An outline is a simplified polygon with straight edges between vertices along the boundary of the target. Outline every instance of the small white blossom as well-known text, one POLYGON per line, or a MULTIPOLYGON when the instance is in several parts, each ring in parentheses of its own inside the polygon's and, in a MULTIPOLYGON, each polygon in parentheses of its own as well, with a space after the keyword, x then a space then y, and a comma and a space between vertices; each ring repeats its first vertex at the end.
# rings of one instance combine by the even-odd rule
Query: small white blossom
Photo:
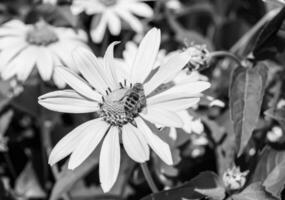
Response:
POLYGON ((245 185, 246 181, 246 176, 248 175, 249 171, 241 172, 239 167, 234 166, 233 168, 227 170, 223 175, 223 180, 224 184, 227 189, 232 191, 233 190, 238 190, 242 188, 245 185))
POLYGON ((282 131, 281 127, 277 126, 274 126, 271 130, 267 132, 266 136, 268 140, 269 141, 274 143, 279 141, 282 137, 283 135, 283 129, 282 131))
POLYGON ((143 2, 139 0, 74 0, 71 8, 74 14, 78 14, 84 12, 89 15, 94 15, 91 24, 91 36, 93 41, 98 43, 102 41, 107 27, 112 35, 116 35, 120 34, 122 27, 122 23, 125 22, 135 31, 139 33, 143 31, 143 24, 136 16, 147 18, 151 17, 153 15, 153 11, 150 6, 143 2))

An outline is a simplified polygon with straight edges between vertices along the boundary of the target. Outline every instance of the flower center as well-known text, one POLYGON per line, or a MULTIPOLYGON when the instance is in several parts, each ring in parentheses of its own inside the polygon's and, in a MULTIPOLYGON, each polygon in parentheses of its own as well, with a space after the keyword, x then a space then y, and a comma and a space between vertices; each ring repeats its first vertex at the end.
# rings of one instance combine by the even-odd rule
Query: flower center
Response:
POLYGON ((47 23, 43 21, 39 21, 28 31, 26 37, 26 41, 31 44, 39 46, 47 46, 52 43, 54 43, 58 41, 58 37, 57 35, 47 23))
POLYGON ((101 3, 108 7, 115 5, 117 2, 117 0, 99 0, 101 3))
POLYGON ((141 83, 137 83, 129 88, 125 88, 121 84, 122 88, 114 91, 106 91, 107 95, 103 97, 103 102, 101 105, 100 116, 107 122, 112 125, 118 126, 122 126, 127 123, 132 122, 134 118, 138 116, 138 115, 146 105, 146 100, 143 87, 141 83))

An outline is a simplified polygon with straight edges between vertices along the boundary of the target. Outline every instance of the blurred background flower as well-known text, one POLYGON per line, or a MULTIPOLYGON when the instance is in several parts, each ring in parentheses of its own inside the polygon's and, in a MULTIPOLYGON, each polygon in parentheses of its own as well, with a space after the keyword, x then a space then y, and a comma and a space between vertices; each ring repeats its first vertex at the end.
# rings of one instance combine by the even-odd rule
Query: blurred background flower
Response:
POLYGON ((55 27, 48 24, 42 20, 34 24, 25 24, 18 20, 13 20, 3 24, 0 28, 0 69, 1 77, 5 80, 15 77, 20 81, 24 82, 33 72, 35 66, 41 78, 45 81, 53 80, 56 85, 61 88, 65 86, 65 84, 54 72, 54 67, 62 65, 69 67, 76 71, 78 71, 74 66, 71 54, 78 46, 87 47, 85 43, 86 41, 86 34, 81 30, 75 31, 71 28, 55 27))
POLYGON ((90 33, 93 41, 97 43, 101 42, 105 34, 107 27, 112 35, 119 35, 122 29, 123 23, 127 23, 134 31, 139 32, 143 32, 143 24, 136 16, 147 18, 150 18, 153 14, 152 8, 141 0, 80 0, 74 0, 72 7, 73 13, 78 14, 85 11, 89 15, 94 15, 91 24, 91 28, 90 33))

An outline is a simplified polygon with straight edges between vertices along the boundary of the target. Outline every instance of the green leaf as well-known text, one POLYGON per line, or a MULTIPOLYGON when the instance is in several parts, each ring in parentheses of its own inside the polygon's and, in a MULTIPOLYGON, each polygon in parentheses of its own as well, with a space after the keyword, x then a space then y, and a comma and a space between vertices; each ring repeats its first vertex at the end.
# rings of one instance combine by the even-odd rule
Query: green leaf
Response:
POLYGON ((69 170, 65 168, 61 171, 53 188, 51 193, 50 200, 56 200, 60 198, 63 194, 70 190, 75 183, 79 180, 86 176, 99 162, 99 147, 97 147, 95 151, 78 167, 74 170, 69 170))
POLYGON ((196 191, 206 196, 207 197, 212 200, 220 200, 225 198, 225 188, 222 181, 220 179, 216 174, 213 174, 213 178, 216 183, 216 187, 212 188, 205 188, 207 189, 201 188, 195 188, 195 192, 196 191))
POLYGON ((266 189, 269 192, 274 196, 280 199, 280 196, 282 191, 284 187, 285 179, 285 173, 284 175, 285 167, 285 151, 278 151, 268 148, 267 148, 263 150, 260 161, 259 162, 253 175, 252 181, 257 182, 255 181, 260 181, 266 189))
POLYGON ((285 18, 285 8, 284 6, 275 17, 264 26, 263 30, 262 30, 257 38, 253 52, 254 55, 256 60, 264 60, 275 56, 277 52, 281 52, 284 48, 284 38, 279 38, 278 35, 282 26, 283 22, 285 18))
POLYGON ((231 199, 232 198, 234 200, 275 200, 277 199, 270 194, 271 193, 266 192, 265 188, 260 184, 262 183, 252 183, 252 184, 245 188, 241 193, 232 195, 231 199))
POLYGON ((231 118, 233 122, 235 135, 236 135, 236 140, 238 155, 239 156, 242 154, 248 142, 257 123, 259 116, 264 93, 267 76, 267 67, 263 63, 259 63, 256 67, 250 68, 239 67, 234 70, 233 75, 232 81, 230 87, 229 95, 230 99, 230 104, 231 118))
POLYGON ((25 198, 45 198, 46 196, 45 192, 44 191, 41 187, 37 178, 33 167, 31 162, 28 162, 23 170, 17 179, 15 185, 15 193, 25 198))
POLYGON ((210 189, 217 188, 217 183, 216 178, 217 180, 217 176, 216 174, 212 172, 206 171, 207 172, 203 172, 191 180, 191 181, 187 182, 181 186, 165 191, 164 191, 146 196, 146 197, 142 198, 142 200, 169 200, 194 199, 201 199, 206 195, 204 195, 194 190, 197 188, 204 190, 210 189))

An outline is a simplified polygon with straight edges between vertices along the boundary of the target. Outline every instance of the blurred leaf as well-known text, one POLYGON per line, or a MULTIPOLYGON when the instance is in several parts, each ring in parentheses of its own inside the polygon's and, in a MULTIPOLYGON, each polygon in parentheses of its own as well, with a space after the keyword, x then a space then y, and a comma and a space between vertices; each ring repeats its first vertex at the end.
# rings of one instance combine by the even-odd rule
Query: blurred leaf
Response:
POLYGON ((276 198, 271 195, 269 194, 271 193, 266 192, 264 187, 259 183, 253 183, 247 187, 240 193, 232 195, 230 199, 237 200, 276 200, 276 198))
POLYGON ((263 113, 267 116, 276 120, 280 123, 285 125, 285 108, 281 108, 277 109, 273 108, 271 108, 267 110, 263 113))
POLYGON ((42 198, 46 197, 46 195, 42 188, 41 188, 36 176, 36 175, 31 162, 30 162, 26 164, 26 166, 17 179, 15 185, 15 190, 16 194, 22 196, 26 198, 42 198))
POLYGON ((31 9, 31 10, 27 16, 26 22, 30 23, 34 23, 40 19, 42 18, 52 25, 62 27, 75 27, 77 24, 77 17, 73 15, 70 9, 70 6, 55 6, 51 4, 39 4, 31 9))
POLYGON ((230 100, 230 104, 231 118, 233 122, 234 126, 234 130, 236 137, 236 141, 238 156, 242 154, 249 140, 256 125, 258 120, 262 102, 264 93, 267 76, 267 67, 262 63, 261 63, 252 68, 248 67, 239 67, 234 70, 229 94, 230 100))
POLYGON ((10 83, 11 82, 7 81, 0 80, 0 111, 8 104, 12 97, 11 94, 11 88, 10 83))
POLYGON ((38 85, 26 85, 23 92, 20 95, 13 99, 11 103, 13 107, 17 108, 18 109, 23 112, 30 114, 31 116, 38 117, 40 112, 40 107, 38 103, 38 96, 40 96, 40 89, 38 85))
POLYGON ((226 191, 222 181, 220 179, 216 174, 213 174, 213 179, 215 180, 216 184, 217 185, 213 188, 207 189, 203 189, 197 188, 194 190, 204 195, 210 199, 213 200, 219 200, 224 199, 226 195, 226 191))
POLYGON ((204 197, 205 196, 201 194, 194 190, 197 188, 206 190, 207 189, 217 188, 217 183, 216 179, 217 175, 216 174, 212 172, 206 171, 207 172, 203 172, 194 178, 190 181, 185 183, 181 186, 165 191, 149 195, 141 199, 142 200, 171 200, 192 199, 200 199, 204 197))
POLYGON ((0 137, 4 135, 6 131, 9 126, 9 125, 14 113, 12 110, 9 110, 0 117, 0 137))
POLYGON ((268 148, 267 148, 263 150, 262 154, 255 171, 252 177, 252 182, 256 182, 258 181, 262 182, 262 184, 266 189, 269 192, 276 197, 280 198, 281 192, 284 187, 285 179, 285 173, 284 175, 285 167, 285 151, 278 151, 268 148))
POLYGON ((284 41, 278 39, 277 35, 280 30, 282 25, 285 18, 285 7, 280 10, 280 11, 274 18, 265 25, 263 29, 260 33, 256 41, 255 46, 253 50, 253 54, 254 54, 256 60, 262 60, 273 57, 277 52, 279 52, 284 49, 284 41))
POLYGON ((65 166, 64 168, 60 173, 51 193, 50 200, 56 200, 60 198, 63 194, 69 191, 76 182, 86 176, 99 162, 99 147, 97 147, 95 151, 83 162, 80 166, 73 170, 68 170, 65 166))

